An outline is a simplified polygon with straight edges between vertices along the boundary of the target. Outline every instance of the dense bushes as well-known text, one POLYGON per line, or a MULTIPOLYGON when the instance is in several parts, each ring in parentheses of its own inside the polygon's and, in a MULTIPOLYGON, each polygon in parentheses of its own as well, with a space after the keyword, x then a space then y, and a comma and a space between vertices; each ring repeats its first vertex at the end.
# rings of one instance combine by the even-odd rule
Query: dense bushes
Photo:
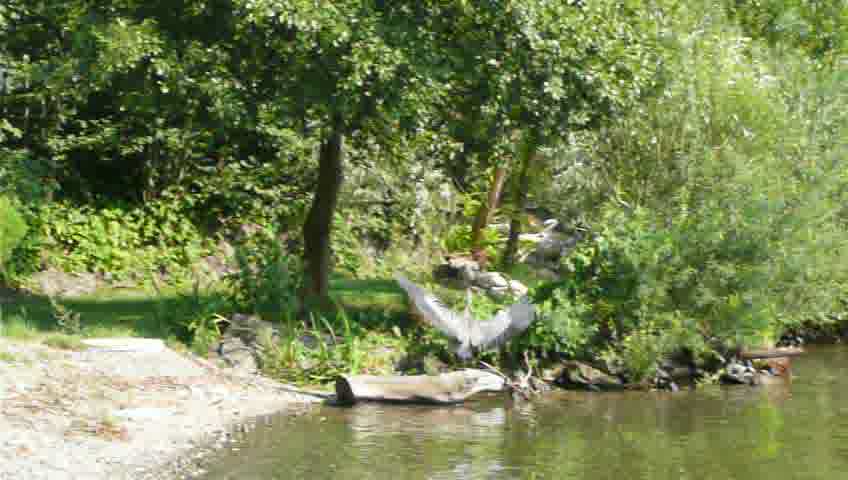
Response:
POLYGON ((6 280, 8 264, 10 261, 12 252, 17 246, 27 232, 27 226, 20 215, 7 197, 0 195, 0 280, 6 280))
POLYGON ((716 8, 699 15, 677 15, 670 23, 665 83, 659 92, 630 114, 614 121, 580 151, 581 162, 561 170, 559 180, 545 196, 564 215, 574 214, 574 204, 583 205, 578 221, 590 230, 587 242, 566 261, 567 270, 573 272, 567 283, 547 295, 553 322, 535 327, 542 344, 570 335, 565 349, 584 354, 608 348, 607 357, 622 359, 636 378, 647 375, 661 356, 683 348, 698 355, 742 345, 771 344, 784 332, 804 324, 825 325, 841 315, 848 277, 843 259, 848 251, 848 232, 845 221, 846 178, 840 164, 848 152, 843 139, 848 132, 846 87, 838 71, 823 69, 817 62, 797 53, 771 50, 745 36, 716 8), (568 192, 568 202, 556 202, 568 192))

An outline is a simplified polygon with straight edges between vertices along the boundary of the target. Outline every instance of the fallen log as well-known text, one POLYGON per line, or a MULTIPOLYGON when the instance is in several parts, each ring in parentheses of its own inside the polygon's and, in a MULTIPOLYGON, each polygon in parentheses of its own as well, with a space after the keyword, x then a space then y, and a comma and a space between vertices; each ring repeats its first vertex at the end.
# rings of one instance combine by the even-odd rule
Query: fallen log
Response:
POLYGON ((745 360, 778 358, 798 356, 804 353, 803 348, 787 347, 780 347, 776 348, 745 350, 740 353, 740 357, 745 360))
POLYGON ((507 387, 505 378, 487 371, 472 369, 461 370, 440 375, 394 376, 373 376, 369 375, 347 376, 339 376, 336 380, 335 385, 337 400, 343 404, 353 404, 360 401, 445 404, 454 404, 462 402, 474 394, 487 391, 496 392, 502 391, 507 387))

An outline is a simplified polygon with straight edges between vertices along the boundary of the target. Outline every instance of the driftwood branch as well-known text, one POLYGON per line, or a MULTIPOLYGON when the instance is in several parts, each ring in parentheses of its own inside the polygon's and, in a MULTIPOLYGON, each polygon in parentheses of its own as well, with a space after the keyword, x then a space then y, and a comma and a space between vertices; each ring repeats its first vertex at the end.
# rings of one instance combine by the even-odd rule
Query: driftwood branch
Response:
POLYGON ((745 350, 740 353, 740 357, 745 360, 760 359, 777 358, 798 356, 804 353, 804 350, 800 348, 786 347, 781 348, 777 348, 753 350, 745 350))
POLYGON ((413 376, 341 376, 337 378, 335 386, 338 401, 343 404, 351 404, 361 401, 373 401, 415 403, 450 404, 460 403, 476 393, 488 391, 499 392, 506 388, 506 380, 496 374, 482 370, 468 369, 434 376, 423 375, 413 376))

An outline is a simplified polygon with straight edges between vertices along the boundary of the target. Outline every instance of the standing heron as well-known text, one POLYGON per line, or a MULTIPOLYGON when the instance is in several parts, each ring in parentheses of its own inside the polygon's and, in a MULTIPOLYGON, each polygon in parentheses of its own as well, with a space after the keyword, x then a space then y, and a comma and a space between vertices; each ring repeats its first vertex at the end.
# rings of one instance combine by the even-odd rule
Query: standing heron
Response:
POLYGON ((412 283, 400 274, 396 274, 395 279, 406 292, 415 308, 423 319, 458 343, 455 352, 463 360, 471 359, 473 353, 501 345, 511 338, 525 331, 535 318, 536 312, 535 307, 524 300, 498 312, 493 318, 482 322, 471 316, 471 290, 467 290, 466 307, 463 313, 459 314, 449 309, 437 298, 423 289, 412 283))

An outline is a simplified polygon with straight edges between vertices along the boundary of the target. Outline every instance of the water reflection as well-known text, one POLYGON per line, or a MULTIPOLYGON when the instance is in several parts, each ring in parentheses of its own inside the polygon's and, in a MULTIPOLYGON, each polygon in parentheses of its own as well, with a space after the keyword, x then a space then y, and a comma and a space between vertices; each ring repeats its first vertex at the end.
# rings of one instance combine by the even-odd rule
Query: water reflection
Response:
POLYGON ((840 478, 848 468, 848 407, 840 400, 848 391, 848 350, 822 349, 795 361, 795 382, 754 388, 714 388, 673 393, 623 392, 603 395, 563 392, 532 403, 513 404, 499 397, 489 397, 460 407, 411 407, 364 405, 348 408, 321 408, 299 418, 271 417, 269 427, 259 426, 238 442, 239 451, 224 454, 210 470, 208 479, 310 478, 427 479, 571 479, 748 479, 757 478, 786 479, 840 478))

